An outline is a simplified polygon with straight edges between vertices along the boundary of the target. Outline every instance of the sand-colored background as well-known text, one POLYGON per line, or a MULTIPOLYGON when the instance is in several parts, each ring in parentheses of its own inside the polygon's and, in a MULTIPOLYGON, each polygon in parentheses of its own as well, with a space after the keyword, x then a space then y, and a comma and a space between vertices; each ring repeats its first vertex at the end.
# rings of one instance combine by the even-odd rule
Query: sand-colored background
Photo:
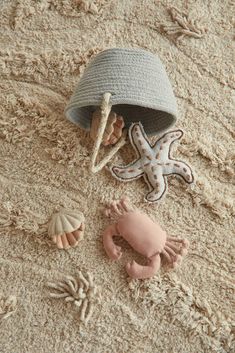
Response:
MULTIPOLYGON (((16 312, 0 322, 0 353, 63 353, 67 352, 86 353, 195 353, 210 352, 231 353, 235 351, 233 331, 234 307, 231 300, 234 296, 233 272, 234 228, 234 184, 234 125, 232 95, 234 86, 233 73, 234 35, 232 29, 232 1, 208 1, 100 0, 94 1, 76 0, 22 0, 18 1, 1 1, 0 72, 0 200, 1 204, 0 223, 0 296, 15 295, 18 300, 16 312), (193 190, 174 178, 169 178, 169 192, 162 203, 154 207, 142 202, 146 187, 143 180, 127 183, 119 183, 104 170, 93 176, 88 170, 92 145, 89 136, 64 118, 63 109, 91 56, 104 49, 117 46, 141 47, 158 54, 164 63, 176 94, 179 107, 179 119, 176 126, 185 129, 185 135, 175 154, 191 165, 196 172, 197 180, 193 190), (111 263, 104 254, 100 233, 107 223, 100 211, 102 204, 114 197, 120 197, 124 191, 134 203, 160 222, 170 234, 187 236, 191 243, 189 254, 179 269, 170 273, 163 270, 151 280, 129 282, 124 267, 125 261, 135 256, 129 247, 123 243, 124 257, 117 263, 111 263), (45 284, 49 279, 56 280, 67 274, 75 275, 78 270, 93 272, 96 284, 101 287, 102 299, 95 307, 93 318, 86 328, 80 321, 76 308, 62 300, 49 299, 45 284), (67 251, 58 251, 47 238, 45 224, 56 207, 61 205, 84 211, 86 218, 86 232, 84 241, 78 248, 67 251), (168 11, 174 4, 183 16, 188 16, 186 23, 197 19, 195 26, 201 37, 187 36, 176 41, 177 36, 167 26, 176 25, 175 30, 183 30, 182 26, 172 19, 168 11)), ((132 159, 126 157, 131 151, 131 147, 126 147, 114 158, 117 163, 126 163, 132 159)), ((0 303, 4 309, 4 298, 0 303)))

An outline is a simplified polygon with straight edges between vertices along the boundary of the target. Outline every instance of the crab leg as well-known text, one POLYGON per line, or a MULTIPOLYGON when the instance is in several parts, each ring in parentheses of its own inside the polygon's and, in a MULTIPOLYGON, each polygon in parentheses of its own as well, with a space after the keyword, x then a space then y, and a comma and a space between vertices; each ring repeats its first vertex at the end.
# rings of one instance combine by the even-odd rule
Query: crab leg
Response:
POLYGON ((167 237, 167 241, 171 241, 176 242, 183 244, 186 248, 190 245, 189 244, 188 240, 182 238, 178 238, 169 236, 167 237))
POLYGON ((177 252, 181 252, 180 251, 179 247, 178 249, 176 245, 172 244, 172 242, 166 241, 166 244, 165 245, 167 246, 177 253, 177 252))
POLYGON ((129 212, 134 210, 133 206, 130 203, 128 198, 127 197, 123 197, 120 201, 120 205, 124 211, 125 212, 129 212))
POLYGON ((111 212, 115 213, 117 216, 122 216, 122 212, 120 211, 118 206, 120 205, 116 202, 114 201, 113 201, 110 206, 111 212))
POLYGON ((167 251, 163 249, 161 255, 162 253, 163 257, 164 255, 170 264, 172 262, 172 258, 171 257, 167 251))
POLYGON ((176 246, 171 242, 167 241, 166 244, 166 245, 178 254, 182 255, 182 256, 186 255, 188 251, 187 252, 188 245, 187 241, 186 241, 182 243, 180 248, 176 248, 178 247, 176 246))

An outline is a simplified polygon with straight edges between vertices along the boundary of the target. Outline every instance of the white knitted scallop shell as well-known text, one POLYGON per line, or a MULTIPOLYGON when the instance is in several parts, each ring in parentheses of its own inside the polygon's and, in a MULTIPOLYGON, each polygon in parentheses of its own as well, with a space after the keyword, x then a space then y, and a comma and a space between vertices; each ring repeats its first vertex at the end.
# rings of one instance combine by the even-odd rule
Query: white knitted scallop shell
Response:
POLYGON ((78 211, 65 209, 61 209, 60 211, 52 215, 48 228, 48 233, 50 237, 62 235, 66 233, 70 233, 80 228, 81 224, 82 223, 83 223, 85 219, 83 214, 82 213, 78 211))

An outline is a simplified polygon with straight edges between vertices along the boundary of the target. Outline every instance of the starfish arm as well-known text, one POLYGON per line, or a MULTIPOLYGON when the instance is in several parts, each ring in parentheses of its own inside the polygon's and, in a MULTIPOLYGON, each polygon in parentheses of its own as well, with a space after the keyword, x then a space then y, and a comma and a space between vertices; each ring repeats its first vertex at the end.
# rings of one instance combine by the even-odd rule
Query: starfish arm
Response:
POLYGON ((166 155, 163 157, 167 157, 170 149, 171 144, 176 140, 179 140, 183 135, 183 131, 179 129, 180 130, 171 131, 167 133, 166 133, 159 139, 158 139, 153 147, 153 150, 156 155, 157 160, 158 159, 160 154, 160 153, 166 155))
POLYGON ((114 166, 110 168, 110 170, 113 176, 117 178, 118 180, 125 181, 132 180, 136 179, 140 177, 144 174, 143 169, 141 165, 141 161, 140 159, 126 166, 114 166))
POLYGON ((151 159, 152 149, 152 147, 150 145, 146 134, 141 123, 136 123, 132 125, 129 130, 129 136, 132 146, 135 148, 136 152, 139 156, 139 157, 144 156, 148 159, 151 159))
POLYGON ((193 174, 191 168, 184 162, 176 160, 172 160, 170 159, 169 161, 164 164, 163 171, 164 175, 176 174, 180 176, 189 184, 193 182, 194 180, 193 174))
POLYGON ((146 195, 145 200, 149 202, 156 202, 161 199, 164 193, 166 192, 167 188, 167 181, 164 177, 162 173, 162 168, 158 168, 153 166, 149 171, 145 173, 145 179, 147 183, 149 186, 150 192, 146 195))

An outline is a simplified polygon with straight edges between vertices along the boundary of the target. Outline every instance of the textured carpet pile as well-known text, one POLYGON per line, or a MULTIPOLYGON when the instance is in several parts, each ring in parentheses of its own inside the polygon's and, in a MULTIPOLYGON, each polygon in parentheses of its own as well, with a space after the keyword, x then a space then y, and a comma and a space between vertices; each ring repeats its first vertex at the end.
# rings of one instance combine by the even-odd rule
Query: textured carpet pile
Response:
MULTIPOLYGON (((189 353, 209 352, 230 353, 235 352, 234 333, 234 257, 234 137, 233 96, 234 90, 234 45, 232 0, 195 1, 116 0, 22 0, 18 1, 2 0, 0 15, 0 274, 0 353, 72 353, 152 353, 156 352, 189 353), (185 134, 174 155, 184 160, 192 166, 196 175, 196 183, 191 189, 178 179, 169 178, 169 191, 163 202, 156 206, 143 203, 146 186, 143 180, 126 183, 117 182, 106 170, 94 175, 88 170, 92 145, 89 135, 64 119, 63 110, 81 74, 92 56, 104 49, 115 47, 142 47, 159 55, 165 66, 173 86, 179 106, 179 119, 176 126, 184 129, 185 134), (107 259, 101 241, 102 230, 108 223, 99 210, 104 203, 114 197, 119 198, 125 192, 134 204, 159 221, 169 234, 188 238, 191 244, 189 253, 179 269, 169 272, 164 269, 151 280, 130 282, 123 267, 127 260, 137 256, 123 241, 124 255, 118 263, 112 263, 107 259), (79 271, 92 273, 101 298, 94 304, 92 317, 86 326, 81 320, 79 312, 72 303, 50 297, 46 283, 60 280, 65 276, 76 276, 79 271), (52 213, 61 206, 82 210, 86 218, 85 238, 77 248, 67 251, 58 251, 47 236, 47 223, 52 213)), ((133 154, 130 146, 125 146, 114 159, 115 164, 125 164, 132 160, 133 154)))

